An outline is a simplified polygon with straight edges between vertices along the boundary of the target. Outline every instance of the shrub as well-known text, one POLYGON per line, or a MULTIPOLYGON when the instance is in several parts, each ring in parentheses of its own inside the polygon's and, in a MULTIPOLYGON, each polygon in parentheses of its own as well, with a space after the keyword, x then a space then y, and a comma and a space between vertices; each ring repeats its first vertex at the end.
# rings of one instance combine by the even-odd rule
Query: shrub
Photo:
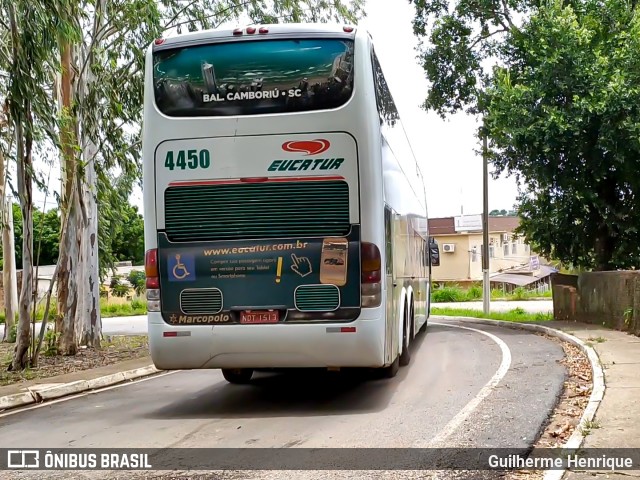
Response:
POLYGON ((437 303, 456 302, 465 301, 465 293, 461 289, 453 287, 443 287, 433 291, 433 301, 437 303))
POLYGON ((134 298, 131 302, 131 307, 132 305, 133 310, 146 310, 147 307, 146 302, 141 299, 134 298))
POLYGON ((516 300, 523 300, 527 298, 527 294, 526 290, 522 287, 517 287, 513 292, 513 298, 516 300))
POLYGON ((146 283, 146 279, 145 272, 138 270, 132 270, 127 277, 127 279, 134 289, 137 295, 139 296, 143 294, 145 290, 146 283))
POLYGON ((121 282, 119 275, 115 275, 111 278, 110 287, 114 296, 119 297, 125 297, 129 292, 129 287, 121 282))
POLYGON ((467 298, 470 300, 474 300, 482 298, 483 294, 483 290, 481 286, 473 285, 467 292, 467 298))

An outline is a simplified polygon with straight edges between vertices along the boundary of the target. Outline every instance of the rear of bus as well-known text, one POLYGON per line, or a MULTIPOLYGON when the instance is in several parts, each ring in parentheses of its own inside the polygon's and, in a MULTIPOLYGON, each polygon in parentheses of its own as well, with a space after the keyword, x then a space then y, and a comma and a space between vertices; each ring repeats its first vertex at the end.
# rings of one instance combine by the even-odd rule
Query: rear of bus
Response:
POLYGON ((376 153, 378 121, 368 57, 369 37, 352 29, 285 25, 192 34, 154 42, 147 54, 143 141, 146 262, 150 349, 154 363, 160 369, 382 366, 384 359, 384 323, 380 245, 385 245, 380 225, 364 218, 382 218, 381 182, 376 153), (375 213, 362 214, 365 205, 375 213))

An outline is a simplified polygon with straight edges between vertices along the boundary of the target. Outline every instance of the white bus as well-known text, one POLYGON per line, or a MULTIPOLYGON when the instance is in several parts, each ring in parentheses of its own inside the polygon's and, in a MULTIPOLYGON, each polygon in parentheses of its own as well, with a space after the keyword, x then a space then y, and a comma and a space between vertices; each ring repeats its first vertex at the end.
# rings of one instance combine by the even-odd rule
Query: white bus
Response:
POLYGON ((143 176, 149 344, 153 361, 158 369, 221 369, 227 382, 248 383, 255 370, 289 368, 375 368, 389 378, 410 361, 409 345, 417 333, 426 329, 430 308, 431 265, 439 264, 438 244, 429 242, 424 179, 407 138, 368 33, 358 27, 321 24, 282 24, 192 33, 154 41, 146 55, 143 139, 143 176))

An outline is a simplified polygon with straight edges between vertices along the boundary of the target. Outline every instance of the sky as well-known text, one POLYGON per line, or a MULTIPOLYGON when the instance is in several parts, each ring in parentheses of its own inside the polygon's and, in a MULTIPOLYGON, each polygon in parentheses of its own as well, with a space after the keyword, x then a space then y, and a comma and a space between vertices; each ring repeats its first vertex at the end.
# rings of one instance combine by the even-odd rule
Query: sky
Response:
MULTIPOLYGON (((461 113, 443 120, 436 113, 424 111, 420 106, 427 95, 429 84, 416 57, 418 40, 413 33, 412 26, 414 7, 406 0, 367 0, 365 8, 367 16, 358 23, 372 34, 376 50, 408 136, 426 179, 428 212, 429 218, 482 213, 482 158, 474 152, 480 147, 474 134, 477 128, 476 119, 461 113)), ((515 179, 504 177, 494 180, 489 177, 489 209, 512 209, 516 201, 517 191, 515 179)), ((130 199, 142 211, 142 193, 137 187, 130 199)), ((51 176, 51 187, 59 190, 59 171, 54 167, 51 176)), ((34 190, 35 203, 40 209, 44 206, 45 194, 34 190)), ((46 208, 55 207, 55 199, 49 194, 46 208)))
MULTIPOLYGON (((424 71, 418 62, 417 53, 418 38, 413 33, 414 6, 406 0, 367 0, 366 8, 367 17, 358 23, 372 34, 375 48, 408 136, 425 176, 429 218, 437 217, 474 214, 480 214, 483 210, 483 158, 474 152, 481 147, 475 135, 478 125, 475 118, 464 114, 459 114, 443 120, 434 112, 426 112, 420 106, 426 98, 429 86, 424 71)), ((515 179, 504 176, 496 180, 489 178, 489 210, 513 208, 518 193, 515 179)))

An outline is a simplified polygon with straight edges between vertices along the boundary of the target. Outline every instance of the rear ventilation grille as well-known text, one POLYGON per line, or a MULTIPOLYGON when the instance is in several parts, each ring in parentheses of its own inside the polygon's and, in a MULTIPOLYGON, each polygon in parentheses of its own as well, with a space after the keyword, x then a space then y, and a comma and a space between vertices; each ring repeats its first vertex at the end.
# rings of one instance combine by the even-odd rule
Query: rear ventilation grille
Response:
POLYGON ((337 310, 340 305, 340 296, 339 289, 333 285, 305 285, 297 288, 295 292, 295 305, 298 310, 302 312, 324 312, 337 310))
POLYGON ((335 236, 345 236, 350 232, 349 209, 349 186, 345 181, 308 181, 210 185, 193 185, 169 187, 165 192, 165 227, 169 241, 201 241, 268 238, 335 236))
POLYGON ((209 289, 187 289, 182 291, 180 295, 180 309, 186 314, 217 314, 223 309, 223 299, 222 292, 216 288, 211 288, 209 289))

